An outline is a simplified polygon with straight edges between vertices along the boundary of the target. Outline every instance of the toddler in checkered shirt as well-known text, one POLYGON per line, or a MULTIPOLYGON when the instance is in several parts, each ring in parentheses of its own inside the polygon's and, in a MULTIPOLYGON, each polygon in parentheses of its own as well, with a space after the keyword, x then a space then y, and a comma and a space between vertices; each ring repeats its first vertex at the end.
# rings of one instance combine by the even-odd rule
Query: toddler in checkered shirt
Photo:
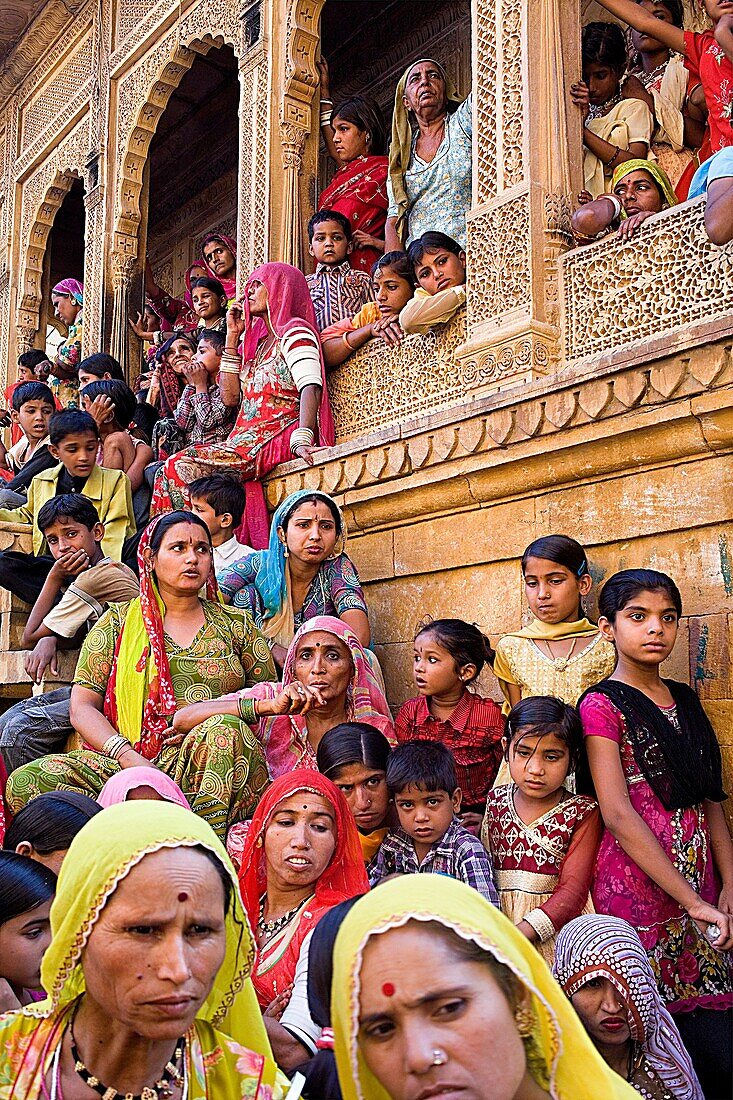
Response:
POLYGON ((457 783, 454 761, 450 750, 437 741, 413 740, 396 748, 390 756, 387 766, 387 784, 393 797, 399 821, 399 828, 390 831, 368 869, 371 886, 391 874, 433 873, 455 878, 474 888, 493 904, 499 906, 491 860, 480 841, 461 825, 457 816, 461 805, 461 791, 457 783))

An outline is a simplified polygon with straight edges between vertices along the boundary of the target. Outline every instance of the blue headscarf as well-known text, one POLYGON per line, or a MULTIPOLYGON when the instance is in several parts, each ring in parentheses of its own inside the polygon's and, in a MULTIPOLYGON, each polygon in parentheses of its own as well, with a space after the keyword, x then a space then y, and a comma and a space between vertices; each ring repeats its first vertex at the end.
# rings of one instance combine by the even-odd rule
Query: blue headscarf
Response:
POLYGON ((263 602, 266 619, 275 619, 288 599, 286 567, 286 548, 278 536, 278 530, 285 527, 286 522, 302 500, 309 498, 316 497, 334 508, 338 514, 340 523, 339 537, 342 543, 342 550, 346 540, 346 527, 342 511, 331 497, 318 490, 305 489, 293 493, 282 502, 274 513, 271 526, 268 549, 260 553, 260 568, 257 573, 254 584, 263 602))

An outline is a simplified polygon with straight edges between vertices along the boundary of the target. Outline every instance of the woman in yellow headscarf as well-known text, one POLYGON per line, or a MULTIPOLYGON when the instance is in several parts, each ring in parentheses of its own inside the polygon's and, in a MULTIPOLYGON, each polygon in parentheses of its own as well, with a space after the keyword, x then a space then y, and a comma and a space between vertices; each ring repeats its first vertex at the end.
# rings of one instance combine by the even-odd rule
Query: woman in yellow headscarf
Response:
POLYGON ((344 1100, 407 1100, 412 1097, 460 1093, 463 1100, 639 1100, 634 1090, 608 1067, 590 1042, 579 1020, 537 952, 500 912, 471 888, 446 876, 418 875, 388 882, 356 902, 341 926, 335 945, 332 1016, 339 1080, 344 1100))
POLYGON ((78 1095, 80 1080, 109 1096, 142 1095, 148 1100, 242 1097, 270 1100, 283 1096, 284 1079, 276 1069, 249 976, 254 958, 253 937, 240 901, 236 875, 225 851, 207 824, 180 806, 137 800, 116 805, 95 816, 75 837, 62 868, 50 915, 52 939, 43 959, 41 977, 47 1000, 0 1018, 0 1096, 5 1100, 33 1100, 78 1095))
POLYGON ((653 162, 643 159, 631 159, 619 165, 612 175, 610 192, 590 202, 589 192, 581 192, 580 198, 582 205, 572 216, 571 223, 575 239, 579 244, 588 243, 618 225, 618 237, 625 241, 635 235, 643 223, 654 214, 677 204, 677 196, 665 171, 653 162))
POLYGON ((387 192, 389 205, 385 230, 385 253, 404 248, 427 231, 439 229, 466 248, 466 215, 471 203, 472 153, 472 107, 470 95, 463 103, 441 64, 429 57, 412 63, 404 72, 396 88, 389 161, 387 192))
POLYGON ((92 629, 82 645, 71 696, 70 721, 87 747, 64 754, 42 757, 15 770, 6 790, 6 800, 14 813, 39 794, 55 790, 77 790, 96 798, 106 782, 122 768, 155 765, 181 788, 193 810, 206 820, 223 840, 230 825, 250 818, 268 781, 264 755, 248 725, 235 715, 217 716, 188 730, 185 736, 172 730, 173 716, 182 706, 274 680, 275 670, 267 643, 245 612, 224 607, 217 598, 210 534, 200 517, 184 510, 157 516, 143 532, 138 549, 140 596, 128 604, 113 604, 92 629), (199 598, 205 585, 208 599, 199 598))

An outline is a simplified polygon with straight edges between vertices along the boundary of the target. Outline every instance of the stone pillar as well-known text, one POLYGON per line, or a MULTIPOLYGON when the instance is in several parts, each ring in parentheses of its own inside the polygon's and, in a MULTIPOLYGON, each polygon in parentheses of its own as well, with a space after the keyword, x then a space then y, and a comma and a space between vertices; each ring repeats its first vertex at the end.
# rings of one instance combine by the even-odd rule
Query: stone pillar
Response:
POLYGON ((301 267, 305 233, 302 212, 308 205, 302 194, 308 189, 309 173, 303 171, 306 160, 309 166, 317 160, 319 129, 317 120, 313 123, 313 100, 318 81, 316 66, 316 54, 319 47, 319 19, 324 0, 287 0, 287 15, 285 26, 282 86, 284 90, 280 103, 279 113, 282 171, 280 203, 280 227, 279 258, 284 262, 301 267))
POLYGON ((102 312, 104 271, 103 254, 104 228, 104 198, 105 190, 103 184, 98 184, 86 192, 84 200, 86 221, 85 236, 84 323, 82 333, 82 355, 84 356, 103 349, 102 312))
POLYGON ((458 355, 473 392, 502 388, 552 372, 559 359, 560 316, 557 258, 571 243, 569 222, 572 196, 580 188, 582 151, 579 117, 568 99, 569 82, 580 72, 580 0, 473 0, 474 144, 474 195, 468 222, 468 339, 458 355))
POLYGON ((270 108, 268 52, 263 41, 263 11, 259 0, 254 0, 242 14, 242 41, 239 65, 240 95, 239 124, 239 193, 237 234, 238 250, 237 270, 241 289, 249 272, 268 259, 269 231, 269 207, 268 200, 270 177, 268 152, 270 108))
POLYGON ((301 238, 302 234, 302 224, 300 194, 300 178, 307 135, 307 131, 299 126, 281 120, 280 127, 282 150, 283 178, 282 185, 282 261, 297 267, 301 267, 302 257, 301 238))
POLYGON ((113 310, 110 346, 110 354, 120 362, 124 376, 129 379, 130 362, 129 351, 129 332, 128 321, 130 310, 130 290, 137 263, 136 249, 137 241, 131 238, 124 238, 118 233, 115 241, 116 247, 112 259, 113 310))

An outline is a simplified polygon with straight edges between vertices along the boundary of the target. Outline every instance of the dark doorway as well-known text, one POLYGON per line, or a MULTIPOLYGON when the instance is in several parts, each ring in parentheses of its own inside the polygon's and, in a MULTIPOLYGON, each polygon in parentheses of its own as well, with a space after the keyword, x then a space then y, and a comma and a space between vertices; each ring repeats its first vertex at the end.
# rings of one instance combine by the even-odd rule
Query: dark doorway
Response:
POLYGON ((168 292, 182 298, 185 287, 183 279, 187 267, 198 258, 201 237, 211 229, 236 237, 237 200, 239 83, 237 58, 232 48, 225 45, 198 56, 169 101, 150 146, 148 161, 149 191, 147 226, 147 254, 158 283, 168 292))

